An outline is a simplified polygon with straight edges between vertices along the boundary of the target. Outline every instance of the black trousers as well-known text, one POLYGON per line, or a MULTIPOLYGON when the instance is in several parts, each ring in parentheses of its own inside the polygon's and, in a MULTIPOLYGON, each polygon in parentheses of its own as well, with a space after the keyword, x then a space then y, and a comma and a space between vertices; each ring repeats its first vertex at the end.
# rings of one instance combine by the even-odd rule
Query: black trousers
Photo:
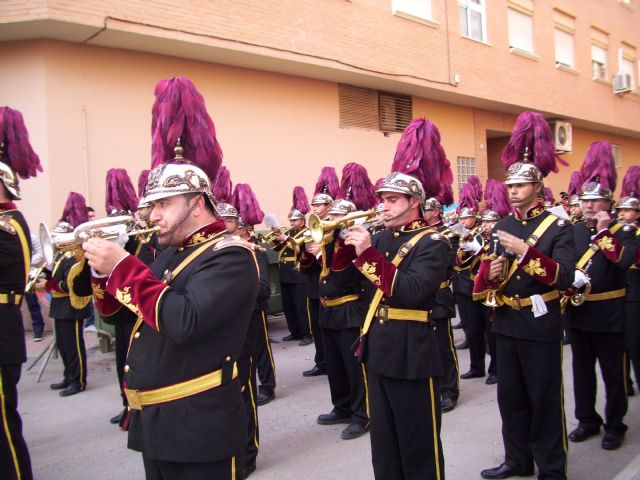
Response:
POLYGON ((313 336, 315 349, 316 353, 314 359, 316 365, 322 368, 325 368, 325 361, 324 348, 322 338, 322 330, 319 325, 319 315, 320 303, 319 299, 315 299, 307 298, 307 311, 311 328, 311 335, 313 336))
POLYGON ((242 462, 242 465, 248 466, 254 464, 258 455, 259 445, 259 427, 257 405, 256 400, 257 394, 256 383, 256 368, 253 356, 238 359, 238 377, 242 387, 242 394, 246 411, 248 427, 247 444, 242 462))
POLYGON ((622 422, 627 409, 626 361, 624 347, 624 333, 588 332, 571 328, 570 333, 573 361, 574 392, 575 400, 575 416, 582 425, 598 427, 603 424, 602 417, 596 412, 595 407, 597 388, 597 381, 595 369, 596 360, 598 361, 604 382, 606 399, 604 428, 608 433, 623 434, 628 427, 622 422))
POLYGON ((503 424, 502 431, 505 453, 505 463, 520 471, 533 470, 533 462, 537 463, 540 479, 566 479, 567 453, 567 443, 562 372, 562 342, 542 342, 512 338, 497 334, 497 351, 500 359, 497 394, 499 408, 503 424))
POLYGON ((457 298, 459 311, 461 319, 464 318, 464 324, 466 328, 467 339, 469 343, 470 359, 470 371, 483 374, 485 373, 485 356, 487 352, 486 346, 488 343, 489 349, 490 361, 488 372, 494 375, 497 373, 497 364, 495 351, 495 335, 492 331, 491 326, 491 322, 489 316, 491 310, 480 302, 460 294, 457 298))
POLYGON ((123 389, 124 369, 131 335, 135 322, 126 321, 128 322, 117 322, 115 325, 115 345, 116 367, 117 374, 122 400, 123 406, 127 407, 128 403, 123 389))
POLYGON ((301 284, 284 283, 281 286, 281 290, 283 309, 288 328, 291 334, 295 337, 299 338, 306 335, 310 335, 306 304, 306 296, 307 284, 301 284))
POLYGON ((444 458, 440 436, 441 423, 440 396, 437 378, 431 378, 416 380, 408 380, 385 377, 369 372, 369 393, 371 412, 371 426, 370 435, 372 454, 372 460, 375 478, 379 480, 441 480, 445 479, 444 458))
POLYGON ((0 420, 2 427, 0 431, 0 478, 4 480, 15 480, 19 478, 26 480, 32 480, 31 462, 27 446, 22 434, 22 422, 18 410, 18 396, 17 387, 21 374, 21 364, 14 365, 0 365, 0 409, 2 413, 0 420))
POLYGON ((258 329, 257 344, 257 348, 255 360, 258 376, 260 383, 259 392, 272 393, 276 386, 275 364, 270 343, 267 318, 266 312, 262 309, 261 314, 261 323, 258 329))
POLYGON ((55 319, 56 341, 60 355, 62 359, 64 367, 64 378, 71 385, 77 386, 83 391, 86 387, 87 370, 86 359, 86 353, 83 335, 83 319, 55 319))
POLYGON ((637 387, 640 389, 640 302, 626 302, 626 313, 627 313, 625 326, 626 328, 626 345, 628 356, 632 364, 637 387))
POLYGON ((351 422, 366 427, 369 423, 367 391, 367 382, 364 367, 355 357, 351 347, 359 337, 359 328, 352 328, 341 330, 328 329, 324 328, 322 333, 324 344, 325 357, 331 397, 334 412, 342 416, 351 417, 351 422))
POLYGON ((34 336, 42 336, 44 329, 45 323, 41 312, 41 308, 38 299, 37 294, 33 293, 26 293, 25 295, 28 307, 32 321, 32 327, 34 336))
POLYGON ((145 471, 146 480, 200 480, 204 479, 211 480, 237 480, 242 478, 242 465, 236 457, 215 462, 188 463, 152 460, 147 458, 143 455, 143 460, 145 471))
POLYGON ((435 330, 438 347, 443 368, 443 373, 439 380, 440 387, 440 391, 442 398, 450 398, 457 401, 459 394, 459 374, 458 359, 453 339, 453 331, 451 325, 451 319, 434 319, 436 326, 435 330))
POLYGON ((454 297, 458 310, 459 320, 466 339, 468 336, 467 329, 468 331, 467 321, 463 312, 464 307, 461 307, 461 303, 466 300, 473 300, 469 297, 460 293, 456 293, 454 290, 454 297))

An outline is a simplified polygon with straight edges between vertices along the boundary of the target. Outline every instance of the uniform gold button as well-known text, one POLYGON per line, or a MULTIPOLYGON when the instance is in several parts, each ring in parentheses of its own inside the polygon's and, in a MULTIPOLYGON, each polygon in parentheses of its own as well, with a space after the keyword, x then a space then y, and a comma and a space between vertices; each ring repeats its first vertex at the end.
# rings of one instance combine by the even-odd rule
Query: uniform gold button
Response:
POLYGON ((323 280, 322 283, 325 284, 328 282, 325 280, 323 280))
POLYGON ((382 297, 380 301, 383 303, 386 301, 385 297, 382 297))
POLYGON ((393 236, 397 238, 397 236, 398 238, 400 234, 399 232, 395 232, 394 231, 393 236))
POLYGON ((389 256, 389 252, 385 252, 384 254, 386 258, 387 257, 389 256))
POLYGON ((184 250, 184 247, 178 247, 177 250, 178 251, 180 252, 184 250))
POLYGON ((527 221, 522 221, 522 225, 525 226, 527 225, 527 221))
POLYGON ((521 280, 521 276, 519 275, 517 275, 516 278, 517 280, 521 280))
POLYGON ((140 337, 140 332, 136 332, 134 335, 135 340, 136 339, 140 337))
POLYGON ((227 362, 231 361, 231 357, 229 356, 228 355, 225 359, 226 363, 227 362))
POLYGON ((379 322, 380 325, 383 325, 384 324, 384 320, 380 319, 379 322))
POLYGON ((130 371, 130 367, 127 365, 125 365, 124 370, 125 373, 128 373, 130 371))

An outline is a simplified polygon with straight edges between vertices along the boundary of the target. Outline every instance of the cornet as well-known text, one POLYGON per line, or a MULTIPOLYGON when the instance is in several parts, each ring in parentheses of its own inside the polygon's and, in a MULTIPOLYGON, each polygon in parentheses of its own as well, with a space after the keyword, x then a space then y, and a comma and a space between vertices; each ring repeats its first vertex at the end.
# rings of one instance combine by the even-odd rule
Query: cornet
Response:
POLYGON ((122 215, 120 216, 107 217, 83 223, 74 229, 74 231, 69 233, 51 234, 46 224, 42 223, 40 225, 39 237, 43 248, 44 257, 47 264, 52 264, 55 253, 70 251, 78 254, 82 254, 82 244, 90 238, 97 237, 107 240, 114 241, 124 235, 128 237, 135 236, 142 236, 159 232, 161 228, 157 226, 141 229, 136 229, 136 218, 130 215, 122 215))
POLYGON ((371 226, 377 222, 375 209, 359 212, 355 212, 348 214, 343 217, 336 220, 326 221, 322 221, 318 215, 312 214, 309 218, 309 226, 308 228, 312 241, 316 243, 321 243, 323 238, 328 233, 340 229, 349 227, 357 223, 367 226, 371 226), (365 219, 361 222, 355 222, 359 219, 365 219))

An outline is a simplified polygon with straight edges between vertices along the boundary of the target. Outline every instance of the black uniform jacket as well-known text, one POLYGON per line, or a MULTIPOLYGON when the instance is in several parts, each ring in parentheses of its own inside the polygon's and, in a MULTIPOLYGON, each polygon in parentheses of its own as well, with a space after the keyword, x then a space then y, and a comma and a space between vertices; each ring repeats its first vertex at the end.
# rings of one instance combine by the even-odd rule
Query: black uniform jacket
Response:
POLYGON ((90 303, 92 291, 87 263, 83 257, 79 261, 73 252, 58 252, 54 258, 52 270, 46 286, 52 297, 49 315, 55 319, 66 319, 75 320, 90 317, 92 307, 90 303))
MULTIPOLYGON (((295 268, 296 264, 295 260, 299 252, 294 249, 290 242, 283 242, 273 247, 275 251, 279 252, 278 256, 279 272, 279 279, 280 283, 293 284, 306 283, 306 277, 301 274, 300 271, 295 268)), ((290 229, 283 234, 293 239, 303 234, 306 229, 290 229)))
MULTIPOLYGON (((626 301, 635 303, 640 302, 640 266, 635 262, 629 269, 627 273, 627 288, 626 301)), ((640 256, 640 228, 635 225, 636 239, 636 257, 640 256)))
MULTIPOLYGON (((360 255, 354 263, 368 281, 366 285, 367 297, 370 302, 377 289, 381 289, 384 294, 379 304, 394 308, 425 311, 425 317, 435 304, 435 295, 440 285, 446 278, 449 266, 450 244, 446 238, 432 229, 410 249, 397 268, 391 264, 400 247, 406 244, 410 238, 428 228, 426 222, 417 219, 398 231, 386 229, 372 236, 372 245, 360 255)), ((442 369, 433 324, 415 321, 395 320, 381 321, 374 317, 360 356, 369 369, 380 375, 403 379, 416 380, 440 375, 442 369)))
MULTIPOLYGON (((627 270, 632 264, 637 246, 636 229, 632 226, 622 226, 612 235, 610 231, 618 222, 613 220, 608 229, 598 233, 594 228, 590 229, 584 221, 572 226, 575 235, 576 249, 575 259, 577 263, 584 253, 592 246, 598 250, 591 258, 590 263, 585 268, 591 282, 591 294, 599 294, 617 291, 626 287, 626 276, 627 270)), ((585 301, 581 306, 577 307, 570 305, 567 310, 567 326, 585 331, 598 332, 625 332, 625 313, 624 304, 625 300, 624 295, 614 298, 597 301, 585 301)))
POLYGON ((240 454, 246 446, 246 416, 239 381, 232 378, 233 367, 246 337, 250 317, 256 303, 259 281, 258 267, 251 245, 235 237, 217 235, 225 229, 221 220, 204 227, 187 238, 180 247, 168 247, 160 253, 150 268, 134 256, 128 255, 115 267, 107 280, 93 277, 96 301, 102 312, 117 308, 115 299, 133 311, 143 320, 133 335, 125 368, 125 384, 128 389, 150 390, 181 383, 222 369, 222 385, 194 395, 132 411, 129 427, 129 448, 143 452, 148 459, 183 462, 208 462, 221 460, 240 454), (199 248, 200 254, 192 257, 199 248))
POLYGON ((258 337, 259 331, 262 327, 262 312, 268 309, 268 300, 271 294, 268 258, 265 250, 254 242, 251 242, 254 246, 256 258, 259 270, 259 289, 255 305, 248 328, 247 335, 239 356, 239 358, 245 358, 255 354, 258 347, 258 337))
MULTIPOLYGON (((453 318, 456 314, 455 307, 455 302, 450 284, 453 277, 455 263, 456 253, 455 245, 451 241, 450 245, 449 262, 446 279, 442 283, 436 293, 435 298, 435 303, 432 309, 431 316, 434 320, 441 320, 453 318)), ((451 233, 449 227, 445 226, 441 220, 436 224, 430 226, 437 230, 442 235, 446 236, 451 233)))
MULTIPOLYGON (((519 261, 518 266, 511 277, 505 280, 498 288, 503 295, 514 298, 518 295, 522 300, 536 294, 541 295, 558 290, 564 290, 573 282, 575 266, 575 249, 572 227, 566 220, 556 219, 540 237, 534 247, 529 247, 526 253, 519 261)), ((493 331, 499 334, 516 338, 540 341, 560 341, 563 337, 563 329, 560 314, 560 303, 559 298, 545 302, 549 312, 535 319, 531 306, 524 306, 519 310, 507 305, 495 308, 493 319, 493 331)), ((530 209, 523 219, 519 214, 511 214, 498 222, 494 228, 494 232, 505 231, 526 241, 536 230, 541 223, 550 215, 541 203, 530 209)), ((486 274, 492 258, 484 257, 474 284, 474 299, 481 300, 489 287, 486 274)), ((497 244, 497 255, 507 255, 509 268, 518 260, 504 250, 503 245, 497 244)))
MULTIPOLYGON (((0 203, 0 293, 7 295, 13 294, 23 295, 27 280, 31 259, 31 248, 29 228, 23 216, 16 208, 15 204, 11 203, 0 203)), ((0 365, 20 364, 26 361, 26 353, 23 324, 20 309, 20 302, 13 297, 5 303, 0 303, 0 365)))

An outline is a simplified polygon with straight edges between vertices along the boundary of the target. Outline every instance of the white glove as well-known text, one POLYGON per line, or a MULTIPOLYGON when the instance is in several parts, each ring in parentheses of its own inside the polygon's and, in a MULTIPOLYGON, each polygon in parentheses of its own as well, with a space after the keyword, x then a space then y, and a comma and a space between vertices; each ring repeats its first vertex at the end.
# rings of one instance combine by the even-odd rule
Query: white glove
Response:
POLYGON ((576 288, 581 288, 587 283, 590 281, 589 278, 583 271, 579 270, 575 270, 574 277, 574 281, 571 285, 576 288))
POLYGON ((537 318, 548 313, 547 306, 541 295, 535 294, 530 297, 532 302, 532 312, 535 318, 537 318))
POLYGON ((482 246, 475 237, 474 237, 472 241, 466 242, 461 242, 460 247, 463 251, 475 254, 482 248, 482 246))

